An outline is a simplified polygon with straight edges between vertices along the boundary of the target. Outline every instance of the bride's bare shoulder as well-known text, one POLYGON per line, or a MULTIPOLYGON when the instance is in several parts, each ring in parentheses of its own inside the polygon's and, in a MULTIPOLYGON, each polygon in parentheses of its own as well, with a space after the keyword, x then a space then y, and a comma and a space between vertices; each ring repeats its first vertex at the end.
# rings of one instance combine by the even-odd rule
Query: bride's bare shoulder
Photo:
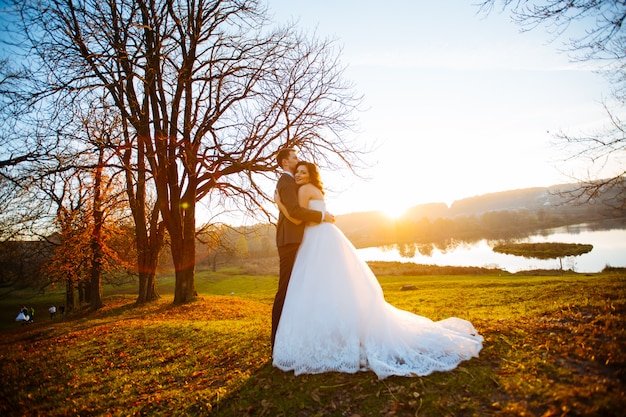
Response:
POLYGON ((316 188, 315 186, 309 183, 305 184, 304 184, 299 187, 299 193, 304 194, 309 194, 313 193, 316 188))

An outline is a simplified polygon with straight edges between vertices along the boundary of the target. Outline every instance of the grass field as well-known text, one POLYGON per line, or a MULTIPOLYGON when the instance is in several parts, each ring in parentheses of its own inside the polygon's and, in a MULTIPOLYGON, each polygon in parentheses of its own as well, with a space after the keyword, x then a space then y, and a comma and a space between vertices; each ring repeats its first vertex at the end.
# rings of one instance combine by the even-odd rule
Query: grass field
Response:
POLYGON ((197 285, 200 296, 196 302, 176 307, 172 306, 172 277, 163 277, 158 283, 162 298, 151 305, 135 306, 133 288, 106 289, 105 309, 51 319, 44 313, 50 303, 60 304, 60 294, 33 297, 22 293, 0 302, 5 327, 0 330, 0 416, 100 416, 360 416, 622 416, 626 406, 625 374, 626 362, 626 272, 622 270, 589 275, 535 276, 486 275, 482 276, 378 276, 388 301, 396 306, 437 320, 452 316, 469 319, 486 339, 480 357, 463 363, 454 371, 421 377, 391 377, 380 381, 372 372, 296 376, 272 368, 269 342, 271 306, 277 281, 276 276, 241 275, 235 270, 198 274, 197 285), (38 312, 35 324, 23 325, 12 322, 22 304, 34 305, 38 312), (415 291, 401 291, 406 284, 415 285, 415 291))

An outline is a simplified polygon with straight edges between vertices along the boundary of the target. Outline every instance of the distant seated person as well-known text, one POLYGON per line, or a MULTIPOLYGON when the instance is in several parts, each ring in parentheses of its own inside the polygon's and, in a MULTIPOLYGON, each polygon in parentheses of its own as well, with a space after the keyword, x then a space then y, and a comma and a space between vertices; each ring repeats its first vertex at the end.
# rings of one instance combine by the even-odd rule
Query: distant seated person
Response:
POLYGON ((26 307, 22 307, 22 308, 20 311, 20 312, 16 318, 16 321, 21 322, 27 322, 31 319, 30 318, 28 314, 28 310, 26 307))

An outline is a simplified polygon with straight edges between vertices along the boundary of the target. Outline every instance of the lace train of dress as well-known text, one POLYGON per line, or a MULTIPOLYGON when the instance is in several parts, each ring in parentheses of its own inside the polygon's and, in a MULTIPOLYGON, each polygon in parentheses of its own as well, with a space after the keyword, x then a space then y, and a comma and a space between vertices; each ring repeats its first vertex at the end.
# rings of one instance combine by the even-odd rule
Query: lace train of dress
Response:
MULTIPOLYGON (((452 370, 462 361, 478 356, 483 340, 469 321, 458 318, 450 318, 436 322, 424 317, 398 309, 385 301, 382 289, 373 273, 365 262, 359 258, 355 248, 337 227, 329 223, 307 226, 294 266, 277 332, 273 353, 273 365, 284 371, 294 371, 296 375, 336 371, 348 373, 371 370, 381 379, 391 375, 407 376, 426 375, 436 371, 452 370)), ((324 201, 314 199, 309 205, 310 209, 324 210, 324 201)))

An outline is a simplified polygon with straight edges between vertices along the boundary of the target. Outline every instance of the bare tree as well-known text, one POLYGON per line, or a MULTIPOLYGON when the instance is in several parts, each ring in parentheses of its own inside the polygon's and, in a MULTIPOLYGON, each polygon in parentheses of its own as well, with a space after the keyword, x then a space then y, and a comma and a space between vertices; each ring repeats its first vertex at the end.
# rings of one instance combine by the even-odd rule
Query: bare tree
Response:
POLYGON ((105 269, 107 252, 114 253, 108 249, 107 243, 106 228, 107 214, 118 209, 121 195, 120 188, 116 178, 119 171, 110 167, 110 159, 114 157, 110 149, 115 147, 117 130, 110 127, 112 120, 103 109, 96 108, 89 113, 82 123, 86 141, 93 148, 92 152, 95 159, 95 165, 88 168, 91 175, 90 192, 91 203, 90 207, 91 219, 91 232, 88 240, 90 244, 89 287, 89 300, 92 311, 103 307, 102 290, 102 276, 105 269))
POLYGON ((150 182, 152 175, 146 160, 146 149, 138 139, 136 133, 132 131, 127 121, 123 119, 120 122, 123 140, 118 147, 116 153, 120 161, 125 177, 125 188, 134 225, 137 260, 137 271, 139 279, 139 284, 137 304, 153 301, 159 298, 156 281, 156 272, 160 254, 164 246, 165 238, 165 223, 161 220, 159 202, 153 187, 150 182))
MULTIPOLYGON (((75 89, 61 83, 45 60, 40 61, 40 65, 20 66, 21 62, 36 63, 32 58, 38 56, 36 49, 24 49, 24 45, 29 45, 29 34, 19 28, 18 19, 13 19, 8 28, 2 28, 11 36, 4 36, 0 42, 6 46, 2 51, 12 58, 15 63, 6 58, 0 62, 0 111, 2 115, 0 119, 0 181, 2 196, 13 204, 5 204, 0 211, 0 221, 5 227, 0 229, 7 238, 16 238, 16 233, 22 229, 36 228, 35 235, 45 234, 42 229, 50 229, 52 224, 33 226, 34 223, 42 223, 47 214, 33 210, 43 206, 30 199, 27 204, 21 204, 15 192, 28 195, 29 184, 39 185, 42 176, 79 168, 73 160, 80 158, 79 154, 72 156, 69 151, 67 138, 84 141, 89 126, 81 121, 96 121, 108 126, 108 132, 100 128, 100 136, 107 135, 109 143, 91 144, 108 152, 106 157, 108 166, 113 166, 125 174, 128 198, 135 225, 136 236, 133 241, 136 246, 137 261, 133 271, 137 271, 139 279, 138 303, 158 299, 156 284, 156 268, 165 233, 155 199, 150 199, 149 186, 146 179, 151 175, 147 169, 144 154, 136 152, 136 133, 131 132, 116 113, 115 109, 102 100, 101 95, 107 91, 96 88, 75 89), (49 77, 53 78, 51 84, 41 83, 49 77), (110 154, 116 155, 119 161, 110 160, 110 154), (30 209, 19 211, 26 206, 30 209)), ((80 168, 86 170, 93 169, 96 176, 100 166, 92 161, 80 168)), ((24 11, 21 3, 15 2, 13 9, 14 14, 24 11)), ((79 153, 83 150, 73 150, 79 153)))
MULTIPOLYGON (((45 239, 56 248, 45 266, 50 284, 54 286, 61 285, 65 286, 65 307, 69 313, 76 308, 76 290, 84 287, 91 258, 89 242, 89 231, 91 223, 85 211, 86 197, 84 190, 75 183, 73 184, 71 178, 67 178, 57 175, 54 183, 46 181, 50 187, 47 191, 50 198, 56 205, 55 225, 57 232, 45 239)), ((79 302, 84 300, 84 292, 79 292, 79 302)))
POLYGON ((14 68, 8 58, 0 59, 0 241, 29 238, 29 228, 41 215, 38 204, 34 204, 28 199, 29 195, 24 186, 23 176, 29 177, 29 172, 23 172, 23 168, 36 161, 46 158, 50 151, 56 148, 58 144, 54 141, 43 141, 39 133, 40 129, 34 121, 33 111, 24 105, 19 94, 19 87, 26 78, 26 71, 14 68))
POLYGON ((176 272, 175 303, 183 303, 195 298, 196 201, 207 198, 212 206, 226 202, 237 205, 241 210, 262 211, 263 203, 270 199, 271 190, 264 188, 276 168, 273 157, 281 146, 294 146, 321 162, 351 166, 361 150, 345 140, 341 134, 351 126, 351 115, 358 102, 350 85, 344 81, 336 50, 331 42, 310 40, 290 26, 273 30, 269 26, 259 1, 215 0, 192 2, 173 0, 134 1, 58 0, 44 2, 14 2, 22 17, 22 30, 48 81, 42 91, 79 99, 86 91, 105 90, 110 103, 118 109, 127 137, 123 149, 135 152, 133 169, 144 170, 155 183, 155 196, 163 222, 169 233, 176 272))
POLYGON ((98 112, 93 118, 103 124, 99 129, 98 137, 106 136, 107 140, 102 144, 110 153, 116 157, 117 161, 108 160, 106 165, 123 172, 125 180, 125 190, 134 226, 136 253, 136 269, 139 280, 137 303, 143 303, 155 300, 159 298, 156 281, 156 271, 160 254, 164 245, 165 233, 165 227, 160 217, 159 206, 149 182, 151 175, 146 163, 145 152, 127 122, 120 117, 116 107, 108 106, 104 100, 98 100, 98 112))
MULTIPOLYGON (((87 302, 93 311, 103 307, 102 286, 104 274, 117 274, 129 265, 123 262, 109 243, 118 229, 116 224, 120 216, 121 207, 119 198, 122 193, 114 171, 106 166, 107 138, 100 137, 101 141, 93 141, 96 146, 93 150, 95 160, 88 159, 92 165, 77 165, 72 169, 49 168, 49 172, 39 177, 38 193, 47 195, 46 201, 51 201, 54 212, 55 234, 40 237, 56 247, 54 253, 46 266, 50 284, 64 284, 66 289, 66 306, 70 312, 74 306, 74 292, 78 290, 80 302, 87 302)), ((89 126, 84 129, 91 138, 98 137, 99 132, 95 126, 89 126)), ((82 154, 83 158, 91 156, 88 148, 82 154)), ((127 248, 117 248, 123 251, 127 248)))
POLYGON ((0 176, 0 299, 17 289, 39 287, 43 280, 40 267, 49 256, 50 245, 34 239, 29 227, 37 222, 42 212, 42 204, 33 204, 28 192, 13 181, 11 174, 16 167, 12 165, 11 169, 4 167, 0 176))
POLYGON ((236 252, 235 243, 232 237, 232 233, 228 234, 232 229, 225 225, 215 224, 210 224, 200 228, 198 235, 198 239, 206 253, 207 258, 212 271, 217 272, 217 262, 224 260, 219 258, 225 258, 229 259, 233 257, 236 252))
MULTIPOLYGON (((73 292, 78 282, 83 290, 84 300, 90 302, 92 310, 102 307, 101 281, 103 272, 112 264, 106 258, 114 254, 105 247, 104 225, 106 213, 111 211, 111 203, 107 188, 111 181, 105 178, 104 159, 109 157, 111 145, 108 129, 97 129, 93 109, 89 106, 73 106, 71 100, 56 101, 52 91, 38 88, 37 72, 25 67, 19 68, 20 56, 8 53, 15 61, 5 58, 0 61, 0 194, 5 201, 0 212, 3 240, 12 239, 11 245, 23 249, 38 248, 40 253, 38 264, 55 265, 56 271, 44 271, 54 284, 55 275, 66 281, 68 308, 73 307, 73 292), (89 251, 79 245, 73 238, 86 238, 89 251), (43 252, 56 246, 57 259, 50 253, 43 252), (89 264, 89 280, 85 279, 84 264, 89 264), (84 200, 90 197, 92 201, 87 205, 84 200), (50 240, 50 233, 56 228, 54 235, 50 240), (91 182, 84 180, 92 174, 91 182), (89 159, 92 154, 99 160, 89 159), (80 230, 91 232, 81 235, 80 230)), ((15 48, 8 37, 2 37, 2 43, 15 48)), ((36 283, 45 286, 51 283, 50 279, 36 283)))
POLYGON ((82 109, 73 108, 67 110, 73 117, 72 123, 66 123, 57 131, 59 148, 47 152, 42 159, 21 163, 19 172, 8 178, 28 197, 29 207, 38 211, 39 216, 48 219, 49 225, 40 219, 40 224, 31 224, 31 235, 56 247, 54 255, 48 264, 49 283, 62 282, 66 283, 66 303, 70 311, 72 307, 74 290, 79 289, 80 301, 88 302, 93 310, 103 307, 101 286, 103 274, 114 270, 121 265, 115 252, 108 247, 107 242, 110 238, 110 228, 106 224, 112 222, 111 215, 119 218, 123 193, 118 180, 120 169, 109 165, 109 161, 114 155, 116 129, 110 129, 111 119, 106 117, 96 100, 95 106, 86 106, 82 109))
MULTIPOLYGON (((499 4, 503 10, 510 10, 514 21, 525 30, 531 30, 543 25, 553 36, 553 40, 568 34, 572 35, 563 43, 572 60, 593 62, 598 68, 598 72, 607 77, 613 87, 613 97, 620 103, 616 106, 621 111, 626 103, 626 30, 623 25, 626 21, 626 2, 622 0, 581 0, 577 1, 565 0, 485 0, 480 3, 480 10, 488 14, 499 4), (575 33, 570 29, 580 23, 586 25, 583 33, 575 33)), ((588 174, 584 177, 578 175, 573 178, 579 182, 579 187, 568 192, 569 200, 602 200, 612 207, 626 209, 626 169, 624 165, 624 155, 626 151, 625 124, 615 108, 608 106, 605 101, 604 106, 608 116, 608 122, 605 128, 585 134, 572 135, 561 131, 555 135, 558 145, 564 145, 569 155, 564 160, 586 160, 589 165, 588 174)))

